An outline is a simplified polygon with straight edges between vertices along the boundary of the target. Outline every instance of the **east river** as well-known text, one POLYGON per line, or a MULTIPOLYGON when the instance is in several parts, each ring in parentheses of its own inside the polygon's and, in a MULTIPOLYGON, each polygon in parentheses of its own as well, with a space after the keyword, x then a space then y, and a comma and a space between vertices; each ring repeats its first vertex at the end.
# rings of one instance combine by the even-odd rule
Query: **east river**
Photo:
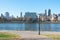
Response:
MULTIPOLYGON (((38 31, 39 29, 39 24, 37 23, 26 23, 28 24, 24 23, 0 23, 0 30, 19 30, 26 31, 24 30, 29 31, 38 31)), ((40 24, 40 30, 43 31, 60 31, 60 24, 56 24, 55 22, 55 24, 51 23, 47 24, 48 23, 44 24, 40 24)))

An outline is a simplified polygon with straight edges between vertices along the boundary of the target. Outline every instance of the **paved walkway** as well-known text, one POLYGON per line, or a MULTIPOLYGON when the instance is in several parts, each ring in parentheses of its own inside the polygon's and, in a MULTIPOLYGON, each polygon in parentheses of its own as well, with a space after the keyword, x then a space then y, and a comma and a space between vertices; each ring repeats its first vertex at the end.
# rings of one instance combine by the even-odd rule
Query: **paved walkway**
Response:
POLYGON ((35 34, 28 32, 24 33, 26 34, 20 34, 22 35, 22 39, 20 40, 52 40, 52 39, 45 36, 35 34))
MULTIPOLYGON (((46 36, 38 35, 38 32, 34 31, 15 31, 9 30, 11 31, 5 30, 0 30, 0 32, 7 32, 11 33, 18 34, 22 37, 21 38, 20 40, 54 40, 50 38, 49 38, 46 36)), ((42 31, 41 33, 43 34, 42 31)), ((47 32, 43 32, 46 33, 47 33, 47 32)), ((49 33, 50 32, 48 32, 48 33, 49 33)))

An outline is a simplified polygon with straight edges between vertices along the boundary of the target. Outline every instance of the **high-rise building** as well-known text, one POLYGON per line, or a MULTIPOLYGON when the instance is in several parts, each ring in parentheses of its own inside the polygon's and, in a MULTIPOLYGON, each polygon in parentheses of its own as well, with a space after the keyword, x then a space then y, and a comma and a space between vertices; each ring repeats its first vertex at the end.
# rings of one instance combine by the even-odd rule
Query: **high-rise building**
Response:
POLYGON ((21 11, 20 17, 22 17, 22 13, 21 11))
POLYGON ((47 16, 47 10, 45 10, 45 16, 47 16))
POLYGON ((33 19, 31 20, 35 20, 37 17, 37 16, 35 12, 26 12, 24 16, 24 18, 28 18, 26 20, 31 17, 33 19))
POLYGON ((57 15, 60 16, 60 14, 57 15))
POLYGON ((8 19, 9 19, 9 12, 5 12, 5 18, 8 19))
POLYGON ((48 16, 52 15, 51 14, 51 9, 49 9, 48 12, 48 16))
POLYGON ((1 14, 1 17, 4 18, 4 16, 5 15, 1 14))

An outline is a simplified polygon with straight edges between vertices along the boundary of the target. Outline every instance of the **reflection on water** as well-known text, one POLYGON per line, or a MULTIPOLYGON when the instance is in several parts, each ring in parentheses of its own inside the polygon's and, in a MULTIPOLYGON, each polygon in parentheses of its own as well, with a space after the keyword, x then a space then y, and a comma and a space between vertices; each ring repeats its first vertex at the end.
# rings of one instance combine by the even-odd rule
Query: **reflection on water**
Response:
POLYGON ((51 30, 54 31, 60 31, 60 24, 51 24, 51 30))
MULTIPOLYGON (((0 23, 0 30, 25 30, 23 31, 27 30, 31 30, 30 31, 32 30, 35 31, 39 29, 39 24, 35 24, 31 23, 30 24, 20 23, 0 23)), ((60 24, 40 24, 40 30, 43 31, 60 31, 60 24)))
POLYGON ((40 30, 43 31, 51 31, 51 24, 40 24, 40 30))
POLYGON ((24 25, 24 24, 19 23, 21 24, 15 23, 1 23, 0 26, 0 30, 25 30, 24 25))
POLYGON ((31 24, 27 23, 29 24, 25 24, 25 30, 31 30, 36 31, 37 29, 37 24, 29 23, 31 24))

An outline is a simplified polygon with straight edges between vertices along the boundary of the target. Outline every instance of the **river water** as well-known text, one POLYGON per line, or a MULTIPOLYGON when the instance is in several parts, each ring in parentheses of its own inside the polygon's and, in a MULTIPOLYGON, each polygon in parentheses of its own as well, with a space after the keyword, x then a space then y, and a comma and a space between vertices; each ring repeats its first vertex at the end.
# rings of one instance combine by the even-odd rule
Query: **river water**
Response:
MULTIPOLYGON (((20 30, 25 31, 25 30, 29 31, 33 30, 31 31, 35 31, 39 30, 39 24, 38 23, 34 24, 34 23, 29 24, 28 22, 28 24, 22 23, 0 23, 0 30, 20 30)), ((40 24, 40 30, 43 31, 60 31, 60 24, 55 24, 49 23, 51 24, 40 24)))

